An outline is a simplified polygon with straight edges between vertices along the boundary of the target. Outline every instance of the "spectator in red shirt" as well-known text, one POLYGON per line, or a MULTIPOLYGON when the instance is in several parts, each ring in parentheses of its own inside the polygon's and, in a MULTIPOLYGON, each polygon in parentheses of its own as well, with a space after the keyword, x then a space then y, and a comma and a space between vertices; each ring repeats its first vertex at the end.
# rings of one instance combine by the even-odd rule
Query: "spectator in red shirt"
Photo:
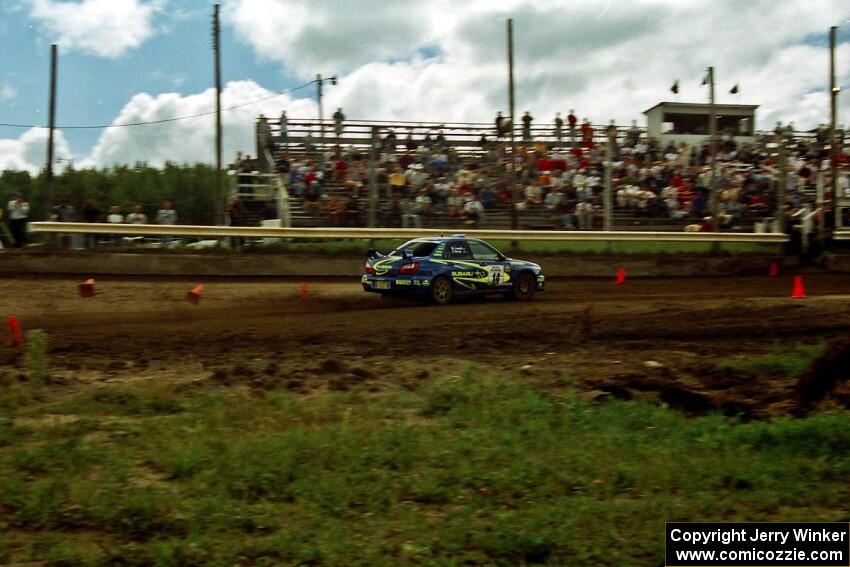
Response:
POLYGON ((575 136, 576 132, 577 118, 574 113, 574 109, 570 109, 567 120, 569 126, 571 147, 575 147, 575 136))

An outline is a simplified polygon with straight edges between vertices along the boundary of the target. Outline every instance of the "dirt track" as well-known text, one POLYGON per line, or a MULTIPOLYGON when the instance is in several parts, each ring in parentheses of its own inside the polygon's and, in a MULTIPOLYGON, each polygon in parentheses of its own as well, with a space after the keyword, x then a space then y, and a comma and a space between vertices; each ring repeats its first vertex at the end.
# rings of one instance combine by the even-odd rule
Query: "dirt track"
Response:
MULTIPOLYGON (((842 337, 850 327, 850 276, 813 274, 805 276, 807 299, 790 299, 791 278, 631 279, 619 288, 610 280, 551 281, 547 291, 528 304, 488 298, 439 308, 363 294, 357 281, 311 281, 305 298, 299 297, 300 281, 220 281, 207 283, 199 306, 188 303, 184 296, 195 283, 177 280, 97 280, 95 297, 79 298, 76 281, 61 279, 8 279, 0 282, 0 316, 17 314, 24 330, 43 328, 49 335, 51 368, 57 395, 103 382, 154 381, 233 384, 242 383, 256 388, 285 387, 306 393, 316 388, 346 389, 359 382, 373 389, 401 383, 411 388, 431 376, 457 374, 468 365, 497 374, 528 376, 555 390, 577 382, 589 397, 605 393, 620 397, 656 396, 690 410, 718 408, 757 415, 787 412, 793 384, 788 379, 730 375, 716 370, 718 360, 791 348, 797 343, 842 337)), ((21 362, 18 349, 0 347, 0 372, 15 372, 21 362)))

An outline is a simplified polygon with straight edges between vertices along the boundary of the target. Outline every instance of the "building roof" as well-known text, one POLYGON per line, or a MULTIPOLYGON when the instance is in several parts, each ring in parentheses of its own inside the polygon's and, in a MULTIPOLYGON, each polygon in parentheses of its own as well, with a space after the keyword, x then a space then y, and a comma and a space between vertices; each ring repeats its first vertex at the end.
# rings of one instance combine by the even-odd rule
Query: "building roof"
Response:
MULTIPOLYGON (((643 114, 647 114, 652 110, 660 106, 664 106, 670 108, 682 108, 686 107, 690 108, 699 107, 705 107, 707 110, 710 105, 709 103, 688 103, 664 101, 657 104, 643 112, 643 114)), ((715 104, 716 109, 731 110, 737 109, 740 110, 755 110, 759 105, 727 104, 715 104)))

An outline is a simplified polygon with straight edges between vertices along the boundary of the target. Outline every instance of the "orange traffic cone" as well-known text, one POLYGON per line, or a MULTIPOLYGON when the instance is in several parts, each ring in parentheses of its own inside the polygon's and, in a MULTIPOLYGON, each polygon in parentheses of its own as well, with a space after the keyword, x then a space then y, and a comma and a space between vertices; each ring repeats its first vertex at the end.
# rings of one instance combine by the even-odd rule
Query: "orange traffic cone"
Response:
POLYGON ((303 281, 300 285, 299 290, 299 297, 300 299, 304 299, 308 296, 309 292, 308 287, 308 283, 303 281))
POLYGON ((20 324, 18 320, 17 316, 13 315, 8 317, 8 324, 10 335, 12 345, 18 347, 22 346, 23 341, 20 324))
POLYGON ((94 283, 95 283, 94 279, 89 278, 84 282, 79 285, 79 290, 81 297, 90 297, 95 294, 94 283))
POLYGON ((779 271, 777 262, 771 262, 769 270, 769 275, 770 277, 774 277, 778 276, 779 271))
POLYGON ((806 296, 804 289, 802 276, 796 275, 794 279, 792 294, 792 298, 805 298, 806 296))
POLYGON ((199 284, 187 293, 186 300, 194 304, 198 304, 200 300, 204 287, 203 284, 199 284))
POLYGON ((626 277, 625 269, 621 267, 617 269, 616 276, 616 285, 621 285, 625 283, 626 277))

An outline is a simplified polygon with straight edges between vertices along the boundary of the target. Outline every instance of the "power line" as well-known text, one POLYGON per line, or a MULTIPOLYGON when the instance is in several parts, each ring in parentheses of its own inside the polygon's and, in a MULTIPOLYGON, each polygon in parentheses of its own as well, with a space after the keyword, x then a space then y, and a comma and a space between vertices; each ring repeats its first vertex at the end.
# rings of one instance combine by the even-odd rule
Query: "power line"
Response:
MULTIPOLYGON (((91 125, 57 126, 54 128, 67 130, 74 129, 101 129, 138 126, 158 124, 173 122, 216 114, 216 110, 201 113, 151 121, 137 122, 121 124, 99 125, 91 125)), ((313 81, 309 82, 276 94, 260 99, 232 106, 222 109, 224 111, 228 111, 259 103, 297 91, 311 85, 313 81)), ((47 128, 47 126, 9 123, 0 123, 0 126, 18 128, 47 128)))

